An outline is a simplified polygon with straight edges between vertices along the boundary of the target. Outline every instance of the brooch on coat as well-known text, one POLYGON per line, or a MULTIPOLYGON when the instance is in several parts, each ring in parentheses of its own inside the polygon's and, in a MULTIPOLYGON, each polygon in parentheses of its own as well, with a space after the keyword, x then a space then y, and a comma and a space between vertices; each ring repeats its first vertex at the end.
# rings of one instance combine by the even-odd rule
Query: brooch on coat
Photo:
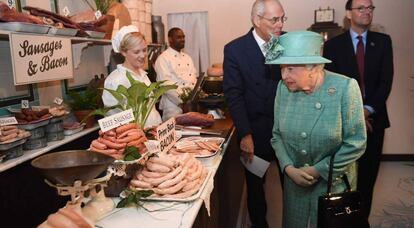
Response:
POLYGON ((332 87, 330 89, 329 87, 327 92, 329 93, 327 94, 331 96, 335 94, 336 90, 336 88, 332 87))
POLYGON ((266 50, 266 54, 265 58, 266 62, 269 62, 276 59, 283 53, 284 49, 279 43, 279 38, 271 34, 271 38, 268 42, 264 44, 264 49, 266 50))

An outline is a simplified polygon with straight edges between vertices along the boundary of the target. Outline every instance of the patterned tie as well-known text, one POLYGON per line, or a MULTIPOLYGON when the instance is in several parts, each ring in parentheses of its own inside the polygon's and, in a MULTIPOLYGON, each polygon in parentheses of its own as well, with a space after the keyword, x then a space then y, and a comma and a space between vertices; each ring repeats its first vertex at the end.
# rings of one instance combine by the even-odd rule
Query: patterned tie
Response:
POLYGON ((365 93, 364 76, 364 68, 365 63, 364 58, 365 54, 363 40, 362 41, 362 36, 357 36, 358 40, 356 54, 357 61, 359 73, 359 83, 362 95, 365 97, 365 93))

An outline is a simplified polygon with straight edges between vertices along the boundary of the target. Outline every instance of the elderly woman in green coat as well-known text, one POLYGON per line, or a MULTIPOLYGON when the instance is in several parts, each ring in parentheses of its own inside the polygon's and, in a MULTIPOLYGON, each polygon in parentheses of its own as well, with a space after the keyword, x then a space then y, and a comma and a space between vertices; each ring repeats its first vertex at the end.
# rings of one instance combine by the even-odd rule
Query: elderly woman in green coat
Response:
POLYGON ((288 228, 317 227, 317 217, 318 197, 326 193, 330 158, 335 153, 332 192, 342 192, 347 187, 340 177, 346 173, 353 189, 355 189, 357 168, 356 161, 364 152, 366 145, 366 133, 362 99, 358 84, 354 79, 338 74, 324 70, 324 63, 332 62, 320 56, 324 39, 319 34, 307 31, 300 31, 296 32, 289 32, 272 41, 268 46, 268 53, 266 57, 266 64, 280 64, 283 81, 279 82, 275 99, 273 136, 271 142, 274 149, 284 175, 283 227, 288 228))

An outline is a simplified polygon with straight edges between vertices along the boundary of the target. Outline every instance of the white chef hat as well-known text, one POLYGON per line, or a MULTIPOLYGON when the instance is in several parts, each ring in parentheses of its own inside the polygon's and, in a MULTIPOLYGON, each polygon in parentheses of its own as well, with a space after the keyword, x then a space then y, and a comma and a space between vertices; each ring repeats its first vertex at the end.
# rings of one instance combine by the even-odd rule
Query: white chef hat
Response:
POLYGON ((139 32, 139 30, 136 26, 132 25, 127 25, 129 26, 123 26, 115 35, 112 40, 112 45, 114 52, 119 53, 121 52, 120 47, 122 41, 125 35, 135 32, 139 32))

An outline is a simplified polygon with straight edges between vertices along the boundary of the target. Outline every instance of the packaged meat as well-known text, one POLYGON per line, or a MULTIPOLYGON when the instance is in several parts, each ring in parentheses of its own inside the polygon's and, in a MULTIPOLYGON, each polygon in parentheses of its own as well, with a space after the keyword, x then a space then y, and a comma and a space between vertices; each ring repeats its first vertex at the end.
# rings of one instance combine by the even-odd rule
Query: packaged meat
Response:
POLYGON ((189 112, 177 116, 175 117, 176 123, 177 125, 190 126, 196 126, 209 127, 213 125, 214 123, 214 118, 212 115, 208 114, 204 114, 196 112, 189 112))

